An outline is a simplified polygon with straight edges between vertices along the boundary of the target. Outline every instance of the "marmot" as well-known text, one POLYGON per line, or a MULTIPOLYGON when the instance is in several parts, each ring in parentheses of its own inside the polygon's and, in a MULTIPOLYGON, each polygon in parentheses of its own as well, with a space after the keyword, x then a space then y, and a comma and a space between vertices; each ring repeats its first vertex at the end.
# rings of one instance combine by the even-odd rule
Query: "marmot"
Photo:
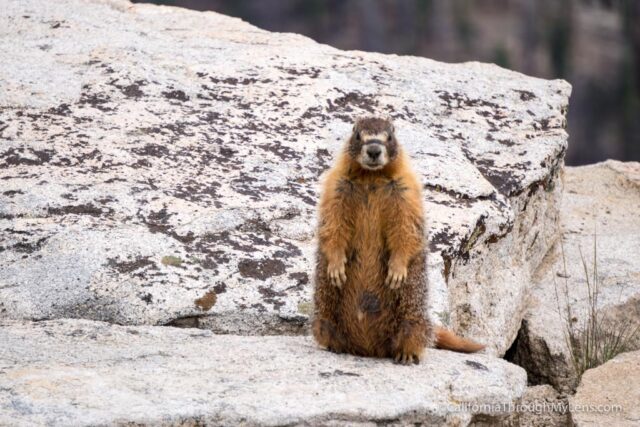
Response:
POLYGON ((418 363, 425 347, 433 344, 437 347, 466 352, 480 351, 484 346, 456 336, 448 330, 432 327, 424 312, 426 297, 426 254, 421 186, 396 138, 391 120, 367 116, 356 121, 352 134, 336 163, 326 176, 319 205, 318 246, 315 280, 313 335, 320 345, 334 352, 376 357, 393 357, 395 361, 403 364, 418 363))

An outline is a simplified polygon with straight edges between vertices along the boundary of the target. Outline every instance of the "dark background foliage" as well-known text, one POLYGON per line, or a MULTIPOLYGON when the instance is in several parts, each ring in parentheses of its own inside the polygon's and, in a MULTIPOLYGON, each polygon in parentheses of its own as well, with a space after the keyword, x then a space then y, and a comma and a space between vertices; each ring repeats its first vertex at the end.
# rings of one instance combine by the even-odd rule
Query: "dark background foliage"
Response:
POLYGON ((179 6, 200 10, 211 10, 238 17, 259 27, 272 31, 299 33, 338 48, 423 56, 446 62, 481 61, 490 62, 531 75, 544 78, 564 78, 574 86, 569 111, 570 148, 567 157, 567 164, 574 165, 591 163, 609 158, 640 161, 640 0, 214 0, 156 0, 151 3, 179 6))

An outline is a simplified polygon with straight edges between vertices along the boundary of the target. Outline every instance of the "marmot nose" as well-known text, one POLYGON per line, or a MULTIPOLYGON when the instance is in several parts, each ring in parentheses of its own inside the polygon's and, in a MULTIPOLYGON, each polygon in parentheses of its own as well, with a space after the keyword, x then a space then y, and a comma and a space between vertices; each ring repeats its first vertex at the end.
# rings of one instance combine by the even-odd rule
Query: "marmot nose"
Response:
POLYGON ((382 148, 377 145, 373 145, 369 147, 368 147, 366 153, 367 151, 367 155, 373 160, 376 160, 380 155, 382 151, 381 149, 382 148))

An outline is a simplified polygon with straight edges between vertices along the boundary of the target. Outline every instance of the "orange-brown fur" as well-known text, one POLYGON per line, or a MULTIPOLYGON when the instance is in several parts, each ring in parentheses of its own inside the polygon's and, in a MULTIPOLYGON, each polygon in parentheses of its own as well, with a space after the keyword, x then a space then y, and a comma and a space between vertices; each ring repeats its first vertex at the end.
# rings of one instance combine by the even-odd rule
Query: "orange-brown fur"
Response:
POLYGON ((475 351, 482 347, 457 337, 458 341, 451 339, 452 334, 433 329, 424 314, 426 295, 426 258, 424 231, 424 218, 420 183, 411 168, 408 159, 397 143, 391 123, 383 119, 370 118, 358 120, 354 132, 333 168, 327 173, 319 206, 319 244, 316 269, 315 316, 312 329, 318 343, 329 350, 373 357, 392 357, 401 363, 418 362, 425 347, 439 338, 442 346, 462 351, 475 351), (368 170, 356 159, 358 147, 362 147, 359 131, 366 131, 373 133, 387 132, 386 149, 390 155, 387 163, 380 170, 368 170), (395 283, 393 278, 405 278, 395 283))

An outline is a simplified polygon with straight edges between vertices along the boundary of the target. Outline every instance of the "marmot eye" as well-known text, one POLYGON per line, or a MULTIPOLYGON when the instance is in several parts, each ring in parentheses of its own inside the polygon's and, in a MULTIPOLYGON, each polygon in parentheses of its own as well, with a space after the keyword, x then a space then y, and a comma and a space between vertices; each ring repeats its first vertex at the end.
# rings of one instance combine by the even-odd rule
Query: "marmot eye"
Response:
POLYGON ((356 140, 359 141, 360 141, 361 137, 360 132, 357 132, 356 135, 356 140))
POLYGON ((391 142, 392 138, 392 136, 390 135, 388 135, 387 140, 387 142, 391 142))

